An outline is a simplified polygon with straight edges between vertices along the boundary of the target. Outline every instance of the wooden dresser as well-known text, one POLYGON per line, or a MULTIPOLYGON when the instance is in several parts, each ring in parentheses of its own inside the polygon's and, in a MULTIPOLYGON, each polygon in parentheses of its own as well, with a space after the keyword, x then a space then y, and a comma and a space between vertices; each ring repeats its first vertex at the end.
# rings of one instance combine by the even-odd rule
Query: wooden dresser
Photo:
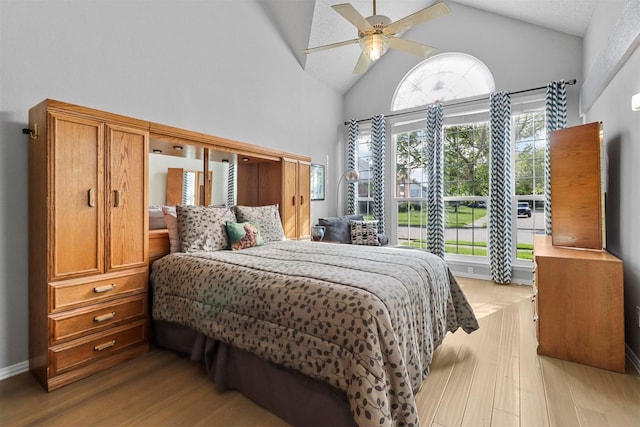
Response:
POLYGON ((52 390, 148 351, 148 313, 148 215, 147 211, 148 177, 147 167, 149 136, 147 123, 125 117, 49 100, 32 108, 29 113, 30 128, 34 134, 29 140, 29 268, 30 370, 47 390, 52 390))
POLYGON ((619 372, 625 372, 624 314, 623 295, 623 262, 606 251, 576 249, 553 246, 551 236, 537 235, 534 240, 535 271, 534 296, 534 317, 537 321, 538 354, 593 366, 619 372))

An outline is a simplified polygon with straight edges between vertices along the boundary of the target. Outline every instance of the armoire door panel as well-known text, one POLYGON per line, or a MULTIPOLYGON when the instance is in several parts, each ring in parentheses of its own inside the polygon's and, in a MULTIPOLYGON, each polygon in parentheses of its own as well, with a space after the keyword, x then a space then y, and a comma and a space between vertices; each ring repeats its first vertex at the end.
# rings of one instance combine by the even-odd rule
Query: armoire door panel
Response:
POLYGON ((310 190, 310 163, 300 161, 298 164, 298 190, 299 198, 298 225, 298 239, 309 239, 311 230, 311 213, 310 190))
POLYGON ((102 147, 103 141, 103 124, 97 121, 62 115, 52 114, 50 118, 50 131, 54 136, 50 139, 53 146, 51 147, 52 159, 49 158, 52 207, 50 211, 50 270, 49 275, 51 280, 103 272, 104 258, 103 245, 104 213, 104 187, 102 147))
POLYGON ((287 159, 283 159, 282 165, 283 169, 282 183, 283 189, 282 215, 283 227, 285 236, 288 238, 297 239, 297 216, 296 212, 297 206, 297 161, 287 159))
POLYGON ((606 244, 605 229, 604 200, 602 185, 601 159, 603 147, 601 123, 596 122, 553 131, 550 136, 551 211, 552 223, 552 240, 554 245, 602 250, 606 244))
POLYGON ((128 268, 146 263, 147 242, 146 231, 148 226, 147 205, 147 191, 145 178, 147 174, 148 132, 140 130, 111 126, 107 126, 108 174, 107 178, 108 218, 108 270, 123 268, 128 268))

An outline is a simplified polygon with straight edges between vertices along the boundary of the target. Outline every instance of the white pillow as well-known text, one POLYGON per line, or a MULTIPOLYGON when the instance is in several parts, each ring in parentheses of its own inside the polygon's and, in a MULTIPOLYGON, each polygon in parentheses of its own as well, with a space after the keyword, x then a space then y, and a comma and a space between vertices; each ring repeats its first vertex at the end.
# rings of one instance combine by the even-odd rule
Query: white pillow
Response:
POLYGON ((177 222, 177 215, 175 206, 163 206, 162 209, 164 216, 169 237, 170 245, 170 253, 181 252, 181 248, 177 222))
POLYGON ((167 228, 167 226, 163 211, 161 206, 149 206, 148 210, 149 216, 149 230, 158 229, 163 229, 167 228))

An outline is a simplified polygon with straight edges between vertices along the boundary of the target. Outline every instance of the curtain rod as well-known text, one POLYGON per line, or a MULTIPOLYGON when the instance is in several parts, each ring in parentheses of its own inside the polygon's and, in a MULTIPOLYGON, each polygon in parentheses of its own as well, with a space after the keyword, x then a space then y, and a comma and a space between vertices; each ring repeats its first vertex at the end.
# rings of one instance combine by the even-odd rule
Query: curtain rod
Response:
MULTIPOLYGON (((443 103, 443 106, 450 107, 450 106, 463 105, 463 104, 475 102, 486 99, 490 97, 486 96, 467 100, 447 103, 443 103)), ((418 112, 422 112, 427 110, 425 107, 420 109, 390 114, 385 116, 385 118, 407 115, 412 114, 418 112)), ((523 90, 508 92, 509 95, 513 95, 546 89, 548 86, 539 86, 541 87, 532 88, 523 90)), ((564 82, 569 85, 575 85, 578 81, 575 79, 571 79, 564 82)), ((371 118, 356 120, 356 123, 361 123, 371 121, 371 118)), ((345 121, 343 125, 348 125, 350 122, 345 121)))

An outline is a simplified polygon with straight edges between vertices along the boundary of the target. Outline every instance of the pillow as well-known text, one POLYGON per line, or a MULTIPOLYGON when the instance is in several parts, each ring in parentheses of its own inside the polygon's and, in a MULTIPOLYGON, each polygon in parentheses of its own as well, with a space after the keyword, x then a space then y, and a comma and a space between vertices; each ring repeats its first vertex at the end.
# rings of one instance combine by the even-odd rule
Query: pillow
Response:
POLYGON ((355 220, 350 221, 351 238, 352 244, 361 245, 379 246, 380 244, 378 240, 378 220, 359 221, 355 220))
POLYGON ((249 222, 236 223, 238 222, 226 221, 226 228, 229 240, 230 249, 237 250, 258 246, 262 246, 264 242, 257 224, 249 222))
POLYGON ((238 222, 253 222, 258 225, 261 234, 265 243, 275 241, 279 241, 284 239, 284 233, 278 209, 278 204, 273 205, 261 206, 256 207, 242 206, 235 206, 235 210, 238 222))
POLYGON ((318 224, 326 227, 323 241, 346 243, 351 243, 350 220, 357 220, 361 221, 364 219, 363 215, 346 215, 339 217, 318 218, 318 224))
POLYGON ((215 207, 178 205, 176 207, 178 228, 180 239, 181 250, 184 252, 215 251, 227 249, 229 245, 226 229, 226 221, 236 222, 236 218, 234 213, 231 209, 215 207))
POLYGON ((170 253, 181 252, 180 238, 178 230, 177 219, 176 206, 163 206, 162 209, 168 232, 170 244, 170 253))
POLYGON ((148 225, 150 230, 157 229, 163 229, 167 228, 166 220, 165 220, 162 208, 161 206, 149 206, 148 211, 149 216, 148 225))

